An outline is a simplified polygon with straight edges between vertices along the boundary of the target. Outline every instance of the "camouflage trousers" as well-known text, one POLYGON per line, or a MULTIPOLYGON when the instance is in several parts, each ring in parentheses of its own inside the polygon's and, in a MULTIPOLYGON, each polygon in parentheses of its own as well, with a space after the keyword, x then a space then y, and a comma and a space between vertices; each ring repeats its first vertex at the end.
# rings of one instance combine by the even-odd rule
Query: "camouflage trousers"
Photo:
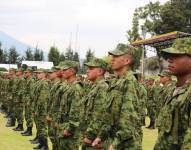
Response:
POLYGON ((57 127, 56 129, 51 121, 49 124, 48 122, 48 135, 51 141, 53 148, 53 150, 58 150, 59 146, 58 147, 59 144, 57 132, 58 132, 57 127))
POLYGON ((59 149, 62 150, 78 150, 79 148, 79 132, 77 130, 73 131, 71 136, 67 137, 64 137, 63 133, 64 129, 60 129, 59 127, 59 149))
POLYGON ((26 126, 29 127, 33 127, 33 112, 32 114, 33 111, 30 105, 25 105, 25 114, 26 126))
POLYGON ((71 137, 65 137, 59 138, 59 149, 62 150, 78 150, 79 148, 79 146, 75 138, 72 137, 74 136, 69 136, 71 137))
POLYGON ((24 118, 23 114, 24 110, 24 107, 22 102, 20 103, 21 102, 16 102, 14 108, 13 107, 14 111, 13 115, 14 114, 13 116, 15 117, 12 117, 16 119, 18 124, 23 124, 24 118))
MULTIPOLYGON (((178 144, 178 145, 173 144, 173 139, 172 135, 170 135, 166 133, 165 132, 162 136, 158 136, 157 142, 156 143, 154 147, 154 150, 181 150, 181 148, 180 148, 182 144, 178 144)), ((180 142, 182 138, 183 139, 182 137, 180 140, 180 142)))
POLYGON ((37 132, 37 135, 43 137, 47 137, 47 124, 46 115, 46 111, 45 107, 47 106, 41 105, 36 107, 38 108, 36 109, 34 115, 37 132))

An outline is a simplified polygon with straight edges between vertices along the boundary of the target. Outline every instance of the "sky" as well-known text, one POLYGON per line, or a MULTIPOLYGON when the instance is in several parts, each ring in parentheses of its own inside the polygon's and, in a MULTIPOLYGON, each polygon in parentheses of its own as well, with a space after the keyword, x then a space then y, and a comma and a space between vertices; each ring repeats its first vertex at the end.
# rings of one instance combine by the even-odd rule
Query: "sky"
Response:
MULTIPOLYGON (((0 30, 23 42, 35 47, 38 42, 38 47, 48 52, 51 45, 57 46, 61 53, 68 47, 70 43, 72 48, 79 53, 81 58, 84 58, 87 50, 91 48, 97 57, 101 57, 106 56, 108 51, 114 49, 118 43, 127 43, 126 32, 127 30, 131 29, 131 24, 135 8, 143 6, 151 1, 154 2, 157 0, 0 0, 0 30)), ((166 2, 168 0, 158 0, 162 3, 166 2)))

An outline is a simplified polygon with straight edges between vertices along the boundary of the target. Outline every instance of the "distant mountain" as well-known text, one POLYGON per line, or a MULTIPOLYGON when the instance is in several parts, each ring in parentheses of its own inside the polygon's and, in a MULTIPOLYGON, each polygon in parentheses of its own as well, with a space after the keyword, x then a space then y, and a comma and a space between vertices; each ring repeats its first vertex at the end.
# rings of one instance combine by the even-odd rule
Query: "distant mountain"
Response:
POLYGON ((28 47, 32 47, 28 45, 20 41, 19 41, 16 39, 5 33, 1 31, 0 32, 0 42, 2 43, 2 47, 8 50, 10 48, 14 46, 19 54, 22 55, 24 55, 26 50, 27 50, 28 47))

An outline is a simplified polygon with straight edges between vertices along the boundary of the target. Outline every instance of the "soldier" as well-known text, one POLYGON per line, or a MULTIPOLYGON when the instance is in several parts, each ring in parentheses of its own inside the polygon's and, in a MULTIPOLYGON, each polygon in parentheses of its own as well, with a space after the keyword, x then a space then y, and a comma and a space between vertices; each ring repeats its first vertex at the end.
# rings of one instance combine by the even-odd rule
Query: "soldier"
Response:
POLYGON ((55 67, 53 71, 49 76, 49 79, 52 80, 52 86, 50 90, 50 95, 47 110, 48 111, 47 113, 48 131, 48 135, 52 143, 52 149, 54 150, 58 150, 58 145, 57 128, 54 127, 54 123, 57 122, 58 122, 58 117, 60 101, 60 95, 59 97, 60 92, 59 88, 60 88, 62 82, 61 79, 62 79, 61 72, 60 68, 61 64, 60 65, 55 67))
POLYGON ((32 76, 33 70, 30 68, 29 68, 25 71, 26 83, 24 94, 24 98, 23 96, 25 103, 25 117, 27 129, 26 131, 21 133, 23 137, 24 136, 30 136, 32 135, 33 121, 33 108, 31 107, 32 105, 33 100, 31 95, 35 93, 32 93, 32 88, 34 87, 35 81, 32 76))
POLYGON ((13 83, 16 83, 16 77, 15 72, 16 74, 16 69, 11 68, 9 71, 10 77, 8 85, 7 90, 9 97, 9 101, 8 110, 9 114, 8 119, 6 126, 7 127, 11 127, 15 126, 15 122, 14 107, 14 90, 13 90, 16 85, 13 83))
POLYGON ((156 110, 157 105, 154 98, 154 87, 155 89, 154 85, 155 87, 154 81, 156 80, 152 79, 150 79, 146 81, 147 97, 148 95, 146 105, 147 110, 147 114, 150 119, 150 123, 146 128, 150 129, 154 129, 155 127, 156 110))
MULTIPOLYGON (((75 122, 79 124, 78 126, 77 126, 74 134, 79 135, 79 145, 83 144, 81 149, 94 149, 91 144, 96 137, 97 132, 101 124, 100 122, 100 118, 103 112, 104 112, 102 108, 104 107, 102 107, 106 101, 105 100, 106 92, 108 88, 108 82, 104 79, 104 75, 107 69, 107 63, 101 59, 96 58, 92 58, 90 62, 83 64, 88 67, 87 74, 87 79, 92 82, 92 86, 88 90, 89 92, 85 91, 87 92, 83 99, 80 101, 81 105, 77 108, 75 109, 74 107, 70 109, 76 110, 74 112, 70 114, 71 116, 76 114, 74 113, 80 114, 80 115, 73 117, 69 117, 75 119, 79 122, 75 122)), ((101 147, 96 145, 96 149, 98 146, 100 150, 101 147)))
POLYGON ((168 68, 171 74, 177 77, 177 81, 176 88, 170 93, 169 93, 164 105, 159 115, 158 121, 159 131, 158 138, 154 148, 154 150, 191 150, 191 108, 191 52, 191 38, 184 38, 180 39, 176 39, 172 46, 172 47, 162 50, 162 54, 169 61, 168 68))
POLYGON ((13 82, 14 89, 13 87, 14 97, 13 96, 14 104, 14 114, 18 124, 18 126, 12 130, 17 131, 21 131, 25 130, 23 128, 24 115, 23 117, 24 109, 24 101, 23 97, 25 85, 25 81, 26 82, 24 78, 22 69, 21 68, 17 70, 16 74, 17 78, 16 77, 14 84, 13 82))
POLYGON ((156 101, 158 106, 156 112, 157 112, 156 119, 158 116, 158 112, 159 114, 160 110, 164 104, 166 99, 166 98, 170 92, 174 89, 176 82, 174 81, 172 81, 172 76, 169 72, 165 71, 162 71, 159 75, 160 79, 159 83, 160 83, 156 89, 155 87, 154 93, 154 97, 156 100, 154 101, 156 101))
POLYGON ((39 70, 35 71, 37 74, 38 83, 37 81, 34 88, 34 100, 33 104, 34 110, 34 117, 36 121, 35 122, 36 124, 37 134, 39 145, 33 149, 39 149, 48 150, 47 135, 47 123, 46 119, 47 111, 47 105, 49 93, 49 88, 48 83, 46 78, 47 76, 47 72, 44 70, 39 70))
POLYGON ((97 134, 97 138, 93 141, 92 145, 95 146, 100 144, 98 143, 106 143, 108 146, 107 150, 128 150, 126 149, 138 150, 142 149, 141 146, 141 136, 139 135, 141 130, 140 122, 139 113, 134 106, 136 103, 139 107, 136 91, 136 83, 135 85, 136 80, 131 69, 136 63, 135 59, 136 53, 136 49, 128 45, 123 44, 119 44, 115 50, 108 52, 112 57, 112 68, 115 72, 116 78, 112 79, 111 83, 108 90, 107 89, 108 94, 106 95, 107 105, 103 107, 105 107, 105 113, 102 114, 102 119, 103 123, 97 134))
POLYGON ((65 61, 64 67, 62 68, 63 72, 63 76, 67 85, 65 87, 61 100, 60 106, 61 116, 59 126, 59 149, 76 150, 78 149, 78 145, 77 140, 78 142, 78 136, 74 134, 77 132, 74 132, 76 127, 77 125, 78 127, 78 121, 77 119, 79 115, 76 111, 78 112, 79 111, 75 110, 79 108, 80 100, 82 97, 84 92, 83 91, 83 86, 81 82, 80 83, 80 78, 77 76, 76 75, 78 70, 79 64, 78 62, 72 61, 65 61))
POLYGON ((141 118, 141 122, 142 126, 145 126, 146 108, 147 95, 147 91, 145 85, 143 84, 144 82, 143 78, 141 78, 141 74, 139 72, 135 72, 134 74, 138 82, 137 85, 137 92, 141 107, 139 108, 143 108, 141 110, 140 116, 141 118))

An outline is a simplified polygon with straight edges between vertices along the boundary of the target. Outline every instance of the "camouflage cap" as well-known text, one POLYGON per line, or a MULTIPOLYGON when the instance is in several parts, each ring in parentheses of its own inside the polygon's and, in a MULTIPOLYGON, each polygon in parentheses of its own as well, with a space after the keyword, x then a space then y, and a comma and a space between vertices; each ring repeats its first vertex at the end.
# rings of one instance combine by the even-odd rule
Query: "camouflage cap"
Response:
POLYGON ((119 43, 121 44, 118 44, 116 48, 114 50, 107 52, 111 55, 118 56, 121 56, 127 54, 134 56, 136 51, 136 48, 130 45, 119 43))
POLYGON ((103 59, 95 58, 96 57, 92 58, 89 62, 83 64, 89 67, 97 67, 102 68, 106 70, 108 69, 108 65, 103 59))
POLYGON ((191 38, 182 38, 180 39, 176 39, 173 44, 172 47, 168 48, 162 50, 162 52, 173 54, 182 54, 191 55, 191 38))
POLYGON ((53 67, 56 69, 62 69, 64 66, 65 62, 63 61, 61 61, 58 66, 53 67))
POLYGON ((79 62, 75 61, 66 60, 65 62, 64 60, 64 63, 62 67, 61 68, 62 70, 66 70, 72 68, 78 68, 80 66, 79 62))
POLYGON ((158 74, 158 76, 163 77, 171 77, 170 71, 169 73, 167 70, 163 70, 162 72, 158 74))
POLYGON ((34 70, 33 69, 29 67, 30 68, 28 68, 24 71, 25 73, 28 72, 33 72, 34 70))
POLYGON ((47 73, 47 71, 48 70, 44 69, 40 68, 42 69, 38 69, 33 72, 35 73, 47 73))
POLYGON ((14 72, 18 69, 14 68, 10 68, 9 71, 14 71, 14 72))

